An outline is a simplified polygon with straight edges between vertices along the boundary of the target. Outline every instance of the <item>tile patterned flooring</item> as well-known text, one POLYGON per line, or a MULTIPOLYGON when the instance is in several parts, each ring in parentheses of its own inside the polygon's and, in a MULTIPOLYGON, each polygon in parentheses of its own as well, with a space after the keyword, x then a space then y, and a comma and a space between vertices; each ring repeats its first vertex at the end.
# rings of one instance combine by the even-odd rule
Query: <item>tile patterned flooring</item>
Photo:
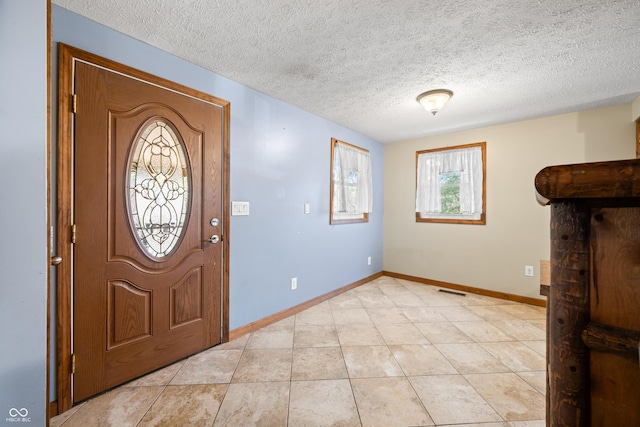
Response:
POLYGON ((119 426, 428 426, 541 427, 545 425, 545 312, 543 308, 470 294, 464 297, 440 292, 435 287, 384 276, 288 318, 230 342, 205 351, 83 403, 51 420, 52 427, 119 426))

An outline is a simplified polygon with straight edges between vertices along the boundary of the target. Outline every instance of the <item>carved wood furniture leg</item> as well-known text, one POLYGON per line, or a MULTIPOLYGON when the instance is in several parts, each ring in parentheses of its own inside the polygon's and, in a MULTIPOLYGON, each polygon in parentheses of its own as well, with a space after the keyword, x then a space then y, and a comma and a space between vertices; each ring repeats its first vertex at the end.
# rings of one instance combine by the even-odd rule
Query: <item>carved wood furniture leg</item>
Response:
POLYGON ((546 350, 546 393, 545 397, 546 403, 545 402, 546 414, 546 425, 549 426, 551 425, 551 414, 550 395, 551 397, 550 388, 551 375, 550 366, 550 353, 549 349, 551 341, 549 330, 550 315, 550 300, 549 295, 547 295, 546 316, 547 327, 546 330, 546 343, 547 341, 546 350))
POLYGON ((549 386, 550 390, 549 405, 550 426, 590 426, 589 351, 580 338, 580 331, 584 330, 589 321, 589 288, 590 270, 589 247, 590 209, 585 205, 568 201, 561 201, 552 204, 551 227, 551 282, 549 300, 549 367, 550 371, 549 386))

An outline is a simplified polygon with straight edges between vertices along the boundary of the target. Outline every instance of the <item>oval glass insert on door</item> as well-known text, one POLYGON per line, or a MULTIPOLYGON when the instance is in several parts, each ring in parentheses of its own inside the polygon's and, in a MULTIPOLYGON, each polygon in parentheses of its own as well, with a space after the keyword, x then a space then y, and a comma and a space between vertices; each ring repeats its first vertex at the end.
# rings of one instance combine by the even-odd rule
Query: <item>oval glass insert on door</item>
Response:
POLYGON ((128 213, 134 233, 140 246, 147 255, 153 258, 162 258, 168 256, 178 246, 187 219, 190 197, 190 173, 183 143, 176 129, 166 120, 156 119, 145 124, 140 132, 129 160, 129 188, 128 213))

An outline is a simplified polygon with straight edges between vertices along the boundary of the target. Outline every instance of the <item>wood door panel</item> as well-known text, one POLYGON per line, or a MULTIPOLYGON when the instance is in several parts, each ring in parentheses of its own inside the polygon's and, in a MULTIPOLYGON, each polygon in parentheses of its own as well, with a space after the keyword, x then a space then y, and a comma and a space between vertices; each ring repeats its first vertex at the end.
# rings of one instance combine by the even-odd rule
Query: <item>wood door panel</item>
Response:
POLYGON ((110 147, 109 194, 112 201, 109 205, 109 230, 108 234, 111 238, 109 253, 110 261, 119 261, 128 262, 142 270, 151 268, 155 270, 167 268, 183 262, 187 256, 194 252, 206 250, 203 238, 202 224, 204 215, 202 202, 203 188, 202 182, 190 178, 191 192, 199 197, 192 197, 189 208, 188 226, 171 256, 164 260, 152 259, 136 247, 137 239, 133 234, 127 206, 129 195, 124 193, 128 180, 128 174, 124 173, 118 165, 128 164, 132 146, 136 143, 137 137, 146 124, 155 119, 162 119, 172 123, 182 139, 189 156, 189 166, 192 177, 203 176, 203 132, 194 129, 177 113, 171 109, 155 104, 146 104, 125 112, 110 111, 110 147), (132 144, 128 146, 117 143, 124 139, 132 139, 132 144))
POLYGON ((107 318, 108 350, 139 340, 147 338, 152 336, 151 326, 152 318, 152 291, 141 289, 128 281, 120 280, 114 280, 108 282, 108 299, 107 318))
POLYGON ((591 395, 591 425, 596 426, 640 426, 640 371, 637 358, 631 359, 622 357, 614 354, 592 351, 590 355, 591 395))
MULTIPOLYGON (((592 209, 591 227, 592 277, 590 288, 590 318, 592 322, 640 332, 640 317, 638 310, 640 303, 640 207, 592 209)), ((640 373, 638 355, 631 359, 620 355, 590 350, 591 407, 592 425, 640 425, 640 373)))
POLYGON ((144 268, 129 262, 111 262, 105 267, 105 271, 111 278, 122 277, 127 277, 131 279, 132 283, 140 284, 151 276, 155 275, 163 280, 150 280, 144 285, 145 289, 155 290, 166 286, 170 283, 175 283, 181 280, 190 270, 196 266, 202 266, 206 259, 205 253, 200 251, 188 254, 180 264, 172 267, 167 267, 156 270, 149 268, 144 268))
POLYGON ((105 377, 103 387, 107 389, 117 386, 152 371, 163 367, 203 349, 203 341, 200 331, 202 327, 194 323, 192 328, 179 328, 178 333, 155 334, 152 340, 136 342, 108 352, 104 362, 104 370, 109 373, 105 377), (138 362, 145 361, 143 366, 138 362))
POLYGON ((202 320, 204 295, 203 288, 203 281, 202 277, 203 273, 201 269, 194 269, 182 280, 178 283, 171 286, 170 314, 171 312, 170 328, 175 328, 196 320, 202 320))
MULTIPOLYGON (((206 240, 211 234, 221 234, 210 222, 212 218, 222 218, 222 110, 219 106, 79 61, 76 65, 76 92, 79 101, 75 124, 75 181, 74 206, 78 233, 74 249, 74 351, 76 355, 76 372, 74 376, 74 402, 79 401, 221 342, 221 247, 206 240), (182 233, 173 249, 156 253, 148 253, 133 227, 129 209, 129 177, 132 172, 132 153, 146 125, 160 121, 171 127, 186 158, 185 168, 176 170, 172 162, 167 170, 176 171, 179 181, 170 182, 171 175, 165 175, 165 161, 170 150, 162 138, 150 145, 162 163, 159 172, 147 163, 145 169, 158 172, 153 178, 156 191, 147 193, 154 208, 166 206, 169 193, 177 188, 163 184, 182 185, 184 175, 189 176, 184 192, 189 194, 182 233)), ((166 231, 161 220, 145 224, 145 232, 166 231)), ((180 214, 177 208, 167 207, 166 212, 180 214)))
POLYGON ((604 208, 593 211, 591 229, 592 237, 593 278, 591 286, 591 320, 600 323, 627 329, 640 331, 640 315, 630 317, 627 313, 637 313, 637 309, 640 305, 640 208, 604 208))

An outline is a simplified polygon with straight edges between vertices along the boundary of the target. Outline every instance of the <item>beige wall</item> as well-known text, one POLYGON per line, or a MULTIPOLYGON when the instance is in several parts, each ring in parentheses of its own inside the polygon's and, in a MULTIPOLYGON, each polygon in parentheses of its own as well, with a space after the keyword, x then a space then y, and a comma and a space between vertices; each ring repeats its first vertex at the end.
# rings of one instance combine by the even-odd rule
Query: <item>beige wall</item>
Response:
MULTIPOLYGON (((385 145, 384 195, 384 270, 403 274, 530 297, 539 298, 539 260, 549 258, 549 208, 537 204, 534 193, 534 178, 538 171, 550 165, 635 158, 635 125, 630 119, 632 112, 631 103, 625 105, 586 111, 424 138, 385 145), (470 143, 487 141, 487 222, 485 226, 473 225, 415 223, 415 151, 470 143), (524 265, 534 265, 535 277, 524 277, 524 265)), ((438 120, 437 116, 433 118, 425 116, 425 120, 438 120)))
POLYGON ((635 121, 639 119, 640 119, 640 96, 633 101, 632 106, 632 119, 635 121))

